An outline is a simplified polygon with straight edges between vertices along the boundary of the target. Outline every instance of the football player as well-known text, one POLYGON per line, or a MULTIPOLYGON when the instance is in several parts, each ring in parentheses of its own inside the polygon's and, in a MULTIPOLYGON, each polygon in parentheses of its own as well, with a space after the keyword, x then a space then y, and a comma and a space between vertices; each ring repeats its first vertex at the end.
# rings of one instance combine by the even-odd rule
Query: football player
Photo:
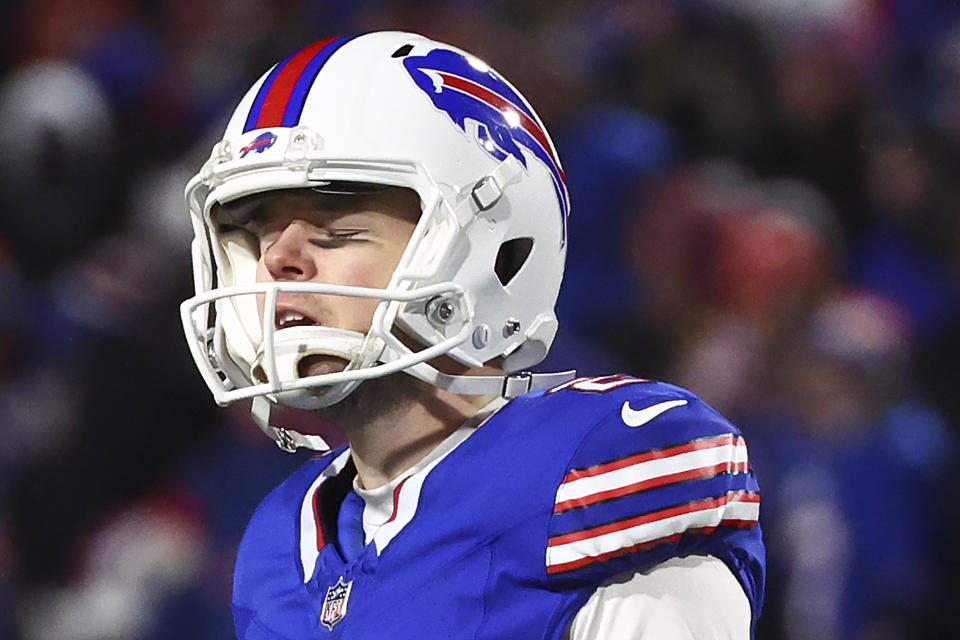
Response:
POLYGON ((293 54, 265 73, 242 99, 213 153, 186 189, 196 235, 193 251, 197 294, 181 306, 184 327, 196 364, 219 404, 250 400, 255 421, 283 450, 310 447, 323 452, 273 491, 255 511, 238 552, 233 600, 237 636, 242 639, 371 638, 749 638, 761 606, 764 576, 758 489, 740 432, 692 394, 671 385, 620 375, 590 378, 524 372, 544 359, 559 325, 553 311, 563 272, 569 204, 564 171, 542 122, 523 96, 491 67, 462 50, 409 33, 381 32, 324 40, 293 54), (321 438, 271 424, 271 410, 278 404, 313 412, 340 426, 350 445, 330 452, 321 438))

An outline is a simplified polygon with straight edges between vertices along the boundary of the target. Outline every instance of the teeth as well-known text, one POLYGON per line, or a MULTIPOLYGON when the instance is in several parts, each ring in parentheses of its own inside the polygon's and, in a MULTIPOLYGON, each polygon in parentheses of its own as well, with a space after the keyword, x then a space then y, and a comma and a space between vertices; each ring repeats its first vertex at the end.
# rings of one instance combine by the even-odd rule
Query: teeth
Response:
POLYGON ((287 311, 277 318, 277 322, 278 326, 282 328, 283 326, 292 322, 302 321, 306 319, 306 317, 300 314, 291 311, 287 311))

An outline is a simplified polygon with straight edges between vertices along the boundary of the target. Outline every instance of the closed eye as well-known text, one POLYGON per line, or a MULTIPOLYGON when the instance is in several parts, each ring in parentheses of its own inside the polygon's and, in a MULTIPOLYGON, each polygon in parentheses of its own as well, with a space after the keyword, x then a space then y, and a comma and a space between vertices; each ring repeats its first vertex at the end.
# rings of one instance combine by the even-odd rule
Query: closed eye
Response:
POLYGON ((357 235, 362 234, 361 230, 328 230, 324 237, 310 239, 311 244, 323 248, 337 248, 342 247, 351 242, 365 241, 357 235))

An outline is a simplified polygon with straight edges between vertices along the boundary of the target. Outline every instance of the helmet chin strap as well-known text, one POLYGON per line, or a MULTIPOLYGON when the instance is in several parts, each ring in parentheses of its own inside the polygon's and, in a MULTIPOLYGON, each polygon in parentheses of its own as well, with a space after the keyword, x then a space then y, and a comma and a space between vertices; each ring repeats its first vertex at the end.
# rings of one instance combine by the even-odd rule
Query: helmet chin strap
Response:
POLYGON ((251 415, 254 421, 265 434, 276 443, 279 448, 287 452, 293 453, 299 448, 307 448, 323 453, 329 452, 331 448, 325 440, 319 436, 305 434, 286 428, 270 425, 270 416, 273 403, 264 396, 257 396, 252 399, 251 410, 251 415))
MULTIPOLYGON (((463 395, 494 395, 508 400, 525 394, 533 390, 553 387, 573 379, 575 375, 575 371, 569 371, 554 373, 537 373, 523 372, 498 376, 469 376, 445 374, 430 366, 423 363, 404 370, 405 372, 448 392, 463 395)), ((332 449, 322 437, 304 434, 290 429, 271 425, 270 418, 273 402, 263 395, 252 398, 251 414, 254 421, 267 436, 277 444, 280 449, 289 452, 294 452, 299 448, 308 448, 324 454, 332 449)))
POLYGON ((551 373, 541 373, 521 372, 499 376, 474 376, 445 374, 425 363, 411 366, 406 372, 442 390, 461 395, 497 395, 508 400, 525 394, 534 390, 556 386, 574 378, 576 371, 570 371, 551 373))

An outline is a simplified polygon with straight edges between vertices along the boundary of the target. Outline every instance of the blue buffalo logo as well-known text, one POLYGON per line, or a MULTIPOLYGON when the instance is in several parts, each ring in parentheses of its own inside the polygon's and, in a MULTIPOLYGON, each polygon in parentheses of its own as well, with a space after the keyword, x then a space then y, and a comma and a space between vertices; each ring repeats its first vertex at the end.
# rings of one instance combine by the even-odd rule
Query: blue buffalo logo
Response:
POLYGON ((435 107, 445 112, 464 133, 473 136, 480 146, 492 156, 501 161, 512 155, 526 167, 526 159, 518 145, 525 147, 549 169, 562 214, 563 236, 564 242, 566 237, 566 218, 569 211, 569 200, 564 172, 542 124, 530 106, 503 78, 490 68, 455 51, 437 48, 422 56, 408 56, 403 59, 404 66, 416 84, 430 99, 435 107))
POLYGON ((269 132, 265 132, 257 137, 250 143, 240 149, 240 157, 243 158, 252 151, 258 153, 262 153, 267 149, 273 146, 277 140, 277 136, 273 133, 269 132))

